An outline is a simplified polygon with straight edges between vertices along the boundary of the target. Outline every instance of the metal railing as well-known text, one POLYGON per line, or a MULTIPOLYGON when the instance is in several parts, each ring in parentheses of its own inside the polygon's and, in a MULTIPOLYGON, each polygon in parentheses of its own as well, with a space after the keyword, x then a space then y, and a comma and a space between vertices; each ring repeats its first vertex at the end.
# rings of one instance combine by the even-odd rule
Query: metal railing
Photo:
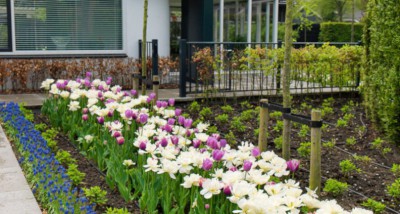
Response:
MULTIPOLYGON (((283 67, 283 53, 272 49, 282 47, 282 43, 247 43, 243 42, 239 43, 223 42, 188 42, 181 39, 180 44, 180 96, 184 97, 188 94, 217 93, 222 92, 238 92, 255 91, 264 92, 271 94, 276 94, 280 92, 281 86, 281 71, 283 67)), ((338 72, 329 66, 330 62, 326 62, 326 72, 321 72, 315 71, 311 61, 299 63, 293 62, 292 67, 290 89, 293 93, 305 93, 344 90, 356 90, 359 84, 359 76, 360 70, 359 66, 346 63, 342 64, 340 69, 347 71, 345 72, 338 72)), ((308 45, 313 44, 317 46, 321 46, 325 43, 293 43, 294 46, 308 45)), ((356 45, 360 43, 330 43, 330 45, 334 45, 339 47, 345 45, 356 45)))

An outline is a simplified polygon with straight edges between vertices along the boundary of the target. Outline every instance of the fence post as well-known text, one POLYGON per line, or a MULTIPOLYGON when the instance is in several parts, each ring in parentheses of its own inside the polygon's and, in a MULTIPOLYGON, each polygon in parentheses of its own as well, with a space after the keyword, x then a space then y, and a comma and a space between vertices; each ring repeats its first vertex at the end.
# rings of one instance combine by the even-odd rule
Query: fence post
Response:
POLYGON ((321 188, 321 128, 322 124, 321 119, 321 112, 322 111, 313 109, 311 113, 311 146, 310 169, 310 177, 309 186, 311 190, 316 190, 319 195, 321 188))
POLYGON ((269 109, 263 104, 268 104, 268 99, 261 99, 260 104, 260 122, 259 133, 258 146, 261 152, 265 151, 266 150, 268 145, 267 136, 268 127, 269 119, 269 109))
POLYGON ((153 75, 153 91, 155 94, 156 95, 155 100, 158 100, 159 96, 159 84, 160 84, 159 80, 159 76, 157 75, 153 75))
MULTIPOLYGON (((281 84, 281 65, 279 62, 278 65, 276 77, 276 91, 278 95, 279 90, 280 92, 281 84)), ((278 42, 278 48, 281 48, 282 46, 282 42, 280 39, 278 42)))
POLYGON ((180 64, 180 82, 179 87, 180 85, 179 92, 179 96, 182 97, 186 97, 186 80, 187 68, 186 64, 187 56, 187 42, 185 39, 181 39, 179 44, 180 64))

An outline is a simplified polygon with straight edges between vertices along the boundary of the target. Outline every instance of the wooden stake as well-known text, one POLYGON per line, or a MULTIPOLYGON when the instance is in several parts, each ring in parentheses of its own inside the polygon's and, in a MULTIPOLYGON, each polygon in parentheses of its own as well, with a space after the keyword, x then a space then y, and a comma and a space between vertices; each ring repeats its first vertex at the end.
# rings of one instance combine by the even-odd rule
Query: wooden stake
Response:
POLYGON ((268 127, 269 119, 269 109, 265 107, 262 106, 262 104, 268 104, 268 99, 261 99, 260 104, 261 102, 260 115, 260 120, 259 133, 258 146, 261 152, 265 151, 266 150, 268 145, 267 136, 268 127))
MULTIPOLYGON (((311 131, 311 147, 310 168, 310 189, 312 190, 316 190, 319 195, 321 188, 321 128, 313 128, 312 126, 311 131)), ((313 109, 311 113, 311 120, 314 121, 321 121, 321 112, 322 111, 313 109)))

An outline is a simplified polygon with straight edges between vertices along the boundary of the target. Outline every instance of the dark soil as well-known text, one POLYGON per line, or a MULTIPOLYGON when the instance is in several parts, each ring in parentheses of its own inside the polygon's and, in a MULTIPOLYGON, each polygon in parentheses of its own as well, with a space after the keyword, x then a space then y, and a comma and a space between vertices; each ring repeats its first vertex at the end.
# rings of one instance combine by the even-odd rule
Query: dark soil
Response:
MULTIPOLYGON (((334 113, 323 118, 326 123, 330 124, 322 135, 322 143, 334 139, 337 147, 331 148, 322 147, 322 186, 328 178, 333 178, 349 184, 351 190, 340 196, 335 198, 325 192, 321 192, 321 199, 336 199, 347 211, 354 207, 361 207, 361 203, 365 201, 368 197, 381 202, 396 211, 400 210, 400 204, 386 193, 386 186, 394 182, 395 176, 389 171, 393 163, 400 163, 400 148, 386 141, 384 147, 392 148, 392 151, 384 155, 381 150, 372 148, 371 143, 378 137, 385 138, 368 120, 358 97, 335 98, 333 106, 334 113), (340 109, 351 100, 356 104, 349 111, 355 116, 347 127, 336 128, 337 119, 344 116, 340 109), (345 159, 351 159, 361 170, 360 174, 356 172, 346 176, 340 172, 339 162, 345 159), (365 163, 353 159, 351 154, 363 155, 370 157, 373 161, 365 163), (346 145, 346 139, 353 136, 356 138, 356 144, 352 146, 346 145), (365 131, 359 131, 361 127, 365 127, 365 131)), ((103 207, 99 207, 98 211, 102 212, 107 207, 125 208, 134 213, 139 213, 137 202, 125 202, 119 195, 117 190, 112 190, 107 186, 103 172, 101 172, 78 151, 69 141, 66 136, 58 135, 58 147, 69 152, 78 161, 79 169, 87 174, 83 185, 88 187, 96 185, 107 191, 108 203, 103 207)), ((215 100, 207 102, 199 102, 203 108, 207 107, 211 108, 213 113, 205 118, 200 118, 218 127, 218 131, 224 136, 231 130, 235 135, 237 142, 246 141, 257 143, 258 139, 254 132, 258 125, 257 117, 245 122, 246 129, 243 133, 233 129, 226 123, 216 122, 215 117, 222 114, 221 106, 229 104, 234 108, 234 112, 229 114, 230 119, 241 114, 244 110, 255 109, 259 104, 258 100, 232 100, 228 101, 215 100), (247 101, 251 106, 244 107, 241 103, 247 101)), ((309 159, 300 157, 297 150, 301 142, 310 141, 310 137, 301 138, 298 134, 301 126, 293 124, 291 139, 291 158, 301 159, 301 169, 296 173, 295 178, 304 187, 308 187, 309 171, 309 159)), ((301 104, 305 103, 313 107, 320 107, 323 99, 319 98, 311 99, 302 97, 294 99, 292 112, 310 115, 311 108, 303 108, 301 104)), ((273 140, 282 134, 273 130, 276 123, 276 119, 271 119, 269 125, 268 150, 272 150, 281 155, 281 149, 276 149, 273 140)), ((189 103, 181 103, 180 107, 195 120, 200 117, 198 112, 188 112, 189 103)), ((36 111, 35 119, 37 123, 47 122, 46 118, 36 111)), ((279 98, 271 101, 280 104, 279 98)), ((385 213, 394 213, 387 209, 385 213)))
MULTIPOLYGON (((58 148, 69 152, 73 158, 77 160, 77 164, 80 171, 86 173, 86 175, 82 185, 82 187, 89 188, 95 186, 99 186, 103 190, 107 190, 107 197, 108 201, 105 205, 97 208, 98 213, 104 213, 107 207, 124 208, 128 209, 132 213, 140 213, 140 210, 136 202, 126 202, 120 195, 117 189, 110 189, 107 184, 105 180, 105 174, 98 169, 95 165, 79 152, 77 148, 70 142, 68 138, 62 134, 58 134, 57 139, 56 138, 58 148)), ((35 111, 35 123, 44 123, 49 124, 49 123, 46 117, 40 114, 40 111, 35 111)))
MULTIPOLYGON (((384 213, 391 213, 400 212, 400 203, 387 194, 386 190, 386 186, 390 185, 397 178, 391 173, 390 169, 394 163, 400 164, 400 148, 397 146, 384 140, 382 149, 372 148, 372 142, 379 137, 385 140, 385 135, 379 132, 367 118, 363 108, 359 97, 353 96, 349 98, 335 98, 332 107, 334 112, 323 119, 326 124, 329 124, 326 130, 322 133, 322 143, 333 140, 337 143, 334 148, 322 147, 322 190, 326 180, 330 177, 349 184, 349 191, 342 195, 335 198, 322 191, 320 199, 336 199, 340 205, 349 210, 355 207, 362 207, 361 203, 365 201, 367 197, 383 203, 389 207, 384 213), (344 115, 340 108, 347 104, 351 99, 355 105, 348 111, 355 116, 346 127, 336 127, 337 120, 344 115), (340 170, 339 163, 346 159, 350 159, 362 171, 352 173, 346 176, 340 170), (356 161, 351 155, 366 156, 372 159, 369 162, 356 161), (352 146, 346 144, 346 139, 351 137, 356 137, 356 144, 352 146), (391 149, 391 152, 383 154, 382 150, 386 147, 391 149)), ((198 112, 193 112, 187 111, 194 120, 199 119, 206 119, 210 124, 218 127, 218 130, 223 136, 230 131, 234 132, 237 142, 246 141, 258 143, 258 135, 253 131, 259 127, 257 119, 259 115, 248 121, 243 122, 246 127, 246 131, 240 132, 229 126, 229 123, 222 123, 215 120, 215 117, 223 113, 221 106, 230 104, 235 110, 229 116, 230 120, 236 116, 240 116, 241 112, 250 109, 255 109, 259 104, 259 100, 249 100, 224 101, 217 100, 200 103, 203 108, 208 107, 212 109, 213 114, 202 118, 198 112), (240 104, 244 101, 250 104, 247 108, 240 104)), ((297 151, 301 142, 310 142, 310 137, 308 136, 301 138, 298 134, 302 125, 292 123, 291 141, 291 158, 301 160, 301 170, 295 174, 295 178, 304 187, 308 187, 309 173, 309 158, 305 158, 300 156, 297 151)), ((294 97, 292 112, 307 116, 311 115, 311 108, 320 108, 323 100, 319 97, 312 99, 304 97, 294 97), (304 108, 306 103, 310 107, 304 108)), ((274 139, 281 135, 281 131, 278 132, 273 130, 276 124, 276 119, 271 119, 269 125, 268 150, 273 150, 277 154, 281 155, 281 150, 276 148, 274 144, 274 139)), ((187 110, 190 104, 183 104, 181 108, 187 110)), ((276 99, 269 102, 281 103, 281 100, 276 99)))

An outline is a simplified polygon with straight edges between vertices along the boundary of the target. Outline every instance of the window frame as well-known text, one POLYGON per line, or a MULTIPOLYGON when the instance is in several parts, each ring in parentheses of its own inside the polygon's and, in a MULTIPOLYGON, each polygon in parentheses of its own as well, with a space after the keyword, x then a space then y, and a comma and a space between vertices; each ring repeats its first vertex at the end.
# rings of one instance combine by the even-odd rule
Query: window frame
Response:
POLYGON ((0 52, 9 52, 13 50, 13 45, 12 28, 11 11, 11 0, 6 0, 6 4, 7 20, 7 30, 8 44, 7 48, 0 48, 0 52))
POLYGON ((9 32, 8 30, 9 42, 9 49, 0 49, 0 57, 12 58, 19 57, 39 56, 37 57, 44 56, 69 57, 74 57, 78 55, 82 57, 83 56, 93 57, 100 56, 127 56, 127 49, 126 51, 127 43, 126 29, 127 25, 126 19, 127 11, 127 0, 121 0, 121 21, 122 29, 121 27, 122 50, 50 50, 28 51, 16 50, 15 31, 15 21, 14 0, 7 0, 7 10, 8 24, 9 32))

